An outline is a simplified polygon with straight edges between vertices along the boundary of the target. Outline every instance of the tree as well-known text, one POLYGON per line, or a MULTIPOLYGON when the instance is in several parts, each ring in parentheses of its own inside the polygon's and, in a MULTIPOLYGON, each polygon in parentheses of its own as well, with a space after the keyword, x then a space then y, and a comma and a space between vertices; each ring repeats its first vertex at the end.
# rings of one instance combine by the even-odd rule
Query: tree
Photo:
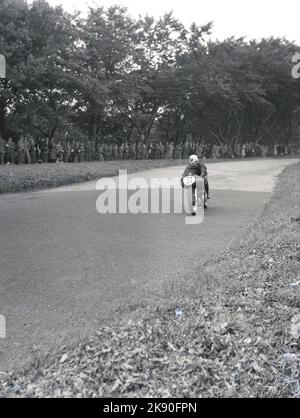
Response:
MULTIPOLYGON (((0 42, 1 48, 6 54, 8 67, 7 72, 8 80, 2 91, 1 99, 2 107, 6 108, 9 119, 16 128, 10 125, 10 130, 35 132, 39 132, 51 138, 59 125, 64 126, 65 109, 68 114, 73 100, 73 92, 65 90, 64 82, 66 69, 70 54, 74 46, 76 35, 72 21, 71 16, 65 13, 61 7, 51 8, 47 2, 40 0, 33 2, 29 7, 26 2, 19 0, 1 0, 0 42)), ((4 131, 4 124, 2 120, 2 131, 4 131)))

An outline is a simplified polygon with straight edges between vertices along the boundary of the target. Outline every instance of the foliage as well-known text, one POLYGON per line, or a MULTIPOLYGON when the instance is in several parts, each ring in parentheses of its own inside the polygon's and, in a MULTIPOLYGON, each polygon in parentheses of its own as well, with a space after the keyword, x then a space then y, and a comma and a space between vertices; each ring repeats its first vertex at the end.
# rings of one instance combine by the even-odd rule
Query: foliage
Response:
POLYGON ((7 57, 7 79, 0 82, 0 134, 17 138, 21 133, 39 137, 51 138, 66 133, 72 136, 74 132, 93 141, 112 135, 119 140, 147 140, 154 135, 161 140, 183 141, 188 133, 196 140, 233 144, 237 142, 261 142, 288 141, 292 139, 298 122, 297 109, 300 105, 299 81, 291 77, 292 57, 298 46, 284 39, 267 39, 247 41, 232 37, 221 42, 208 39, 213 29, 211 23, 200 27, 195 24, 187 29, 169 13, 157 20, 149 16, 133 19, 121 6, 91 8, 87 16, 67 14, 61 7, 51 7, 45 0, 36 0, 29 4, 24 0, 0 0, 0 52, 7 57))

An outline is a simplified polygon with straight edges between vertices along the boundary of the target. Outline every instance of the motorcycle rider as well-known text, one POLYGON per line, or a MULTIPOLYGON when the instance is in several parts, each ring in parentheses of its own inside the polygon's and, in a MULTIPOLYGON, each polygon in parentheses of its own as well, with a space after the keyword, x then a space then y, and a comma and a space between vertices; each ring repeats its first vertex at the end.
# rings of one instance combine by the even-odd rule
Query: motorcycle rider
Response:
POLYGON ((188 164, 184 171, 181 180, 181 184, 183 188, 183 178, 189 175, 194 175, 202 177, 204 179, 204 183, 205 189, 207 195, 207 199, 210 199, 209 191, 208 176, 207 168, 205 164, 199 160, 198 156, 196 155, 191 155, 188 160, 188 164))

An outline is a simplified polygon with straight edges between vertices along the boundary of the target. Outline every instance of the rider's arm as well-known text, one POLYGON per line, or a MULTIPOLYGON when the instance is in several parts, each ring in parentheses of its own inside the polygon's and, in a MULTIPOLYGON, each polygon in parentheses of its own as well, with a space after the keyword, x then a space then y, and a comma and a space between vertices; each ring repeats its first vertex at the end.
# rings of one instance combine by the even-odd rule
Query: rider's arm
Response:
POLYGON ((203 178, 207 176, 207 166, 203 163, 201 163, 201 177, 203 177, 203 178))
POLYGON ((187 166, 184 171, 182 175, 182 179, 183 178, 189 175, 190 170, 188 166, 187 166))
POLYGON ((189 167, 187 166, 184 171, 181 178, 181 185, 183 188, 183 178, 187 176, 188 176, 189 172, 189 167))

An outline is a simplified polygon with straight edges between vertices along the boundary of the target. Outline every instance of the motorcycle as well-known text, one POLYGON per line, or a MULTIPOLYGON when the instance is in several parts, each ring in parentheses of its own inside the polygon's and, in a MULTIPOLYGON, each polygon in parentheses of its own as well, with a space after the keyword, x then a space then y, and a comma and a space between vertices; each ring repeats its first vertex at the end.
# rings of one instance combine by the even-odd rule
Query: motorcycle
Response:
POLYGON ((204 180, 202 177, 194 175, 190 173, 182 179, 183 186, 187 191, 188 209, 192 216, 196 216, 198 207, 204 207, 206 210, 208 206, 207 201, 207 194, 205 190, 204 184, 204 180))

